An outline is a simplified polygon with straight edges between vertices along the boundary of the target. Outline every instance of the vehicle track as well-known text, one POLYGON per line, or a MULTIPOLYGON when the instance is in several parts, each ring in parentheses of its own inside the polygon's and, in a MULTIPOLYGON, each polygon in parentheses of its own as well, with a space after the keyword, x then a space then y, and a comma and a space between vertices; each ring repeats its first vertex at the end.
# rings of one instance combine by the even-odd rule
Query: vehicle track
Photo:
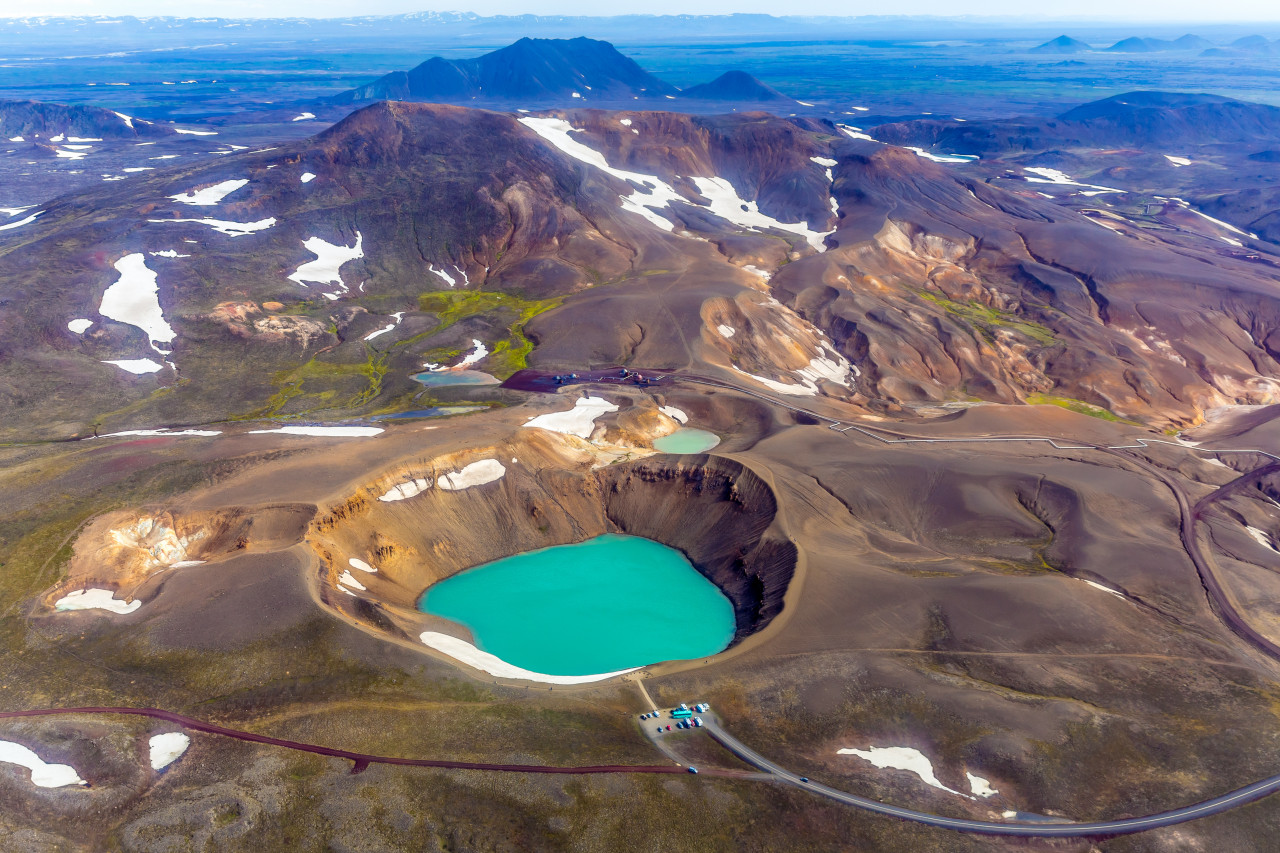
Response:
MULTIPOLYGON (((351 773, 360 773, 372 764, 504 772, 578 775, 631 773, 654 774, 686 774, 686 768, 663 765, 619 765, 563 766, 489 763, 434 759, 421 759, 374 755, 284 739, 217 725, 161 709, 125 707, 94 707, 37 709, 0 712, 0 719, 7 719, 80 715, 119 715, 147 717, 173 723, 189 730, 352 761, 351 773)), ((745 774, 737 771, 708 769, 706 775, 742 778, 745 774)))

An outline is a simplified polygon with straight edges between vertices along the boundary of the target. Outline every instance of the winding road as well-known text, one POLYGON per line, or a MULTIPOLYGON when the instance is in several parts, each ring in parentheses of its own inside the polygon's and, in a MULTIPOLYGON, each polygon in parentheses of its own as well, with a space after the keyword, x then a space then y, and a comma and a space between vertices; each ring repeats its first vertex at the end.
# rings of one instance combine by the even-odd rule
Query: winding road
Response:
POLYGON ((706 718, 704 726, 715 740, 742 760, 769 774, 775 779, 842 803, 880 814, 927 825, 970 833, 1035 838, 1069 838, 1111 836, 1137 833, 1187 822, 1218 813, 1264 798, 1280 790, 1280 773, 1215 798, 1184 807, 1147 816, 1095 822, 999 822, 947 817, 892 805, 845 792, 811 781, 770 761, 726 732, 717 722, 706 718))

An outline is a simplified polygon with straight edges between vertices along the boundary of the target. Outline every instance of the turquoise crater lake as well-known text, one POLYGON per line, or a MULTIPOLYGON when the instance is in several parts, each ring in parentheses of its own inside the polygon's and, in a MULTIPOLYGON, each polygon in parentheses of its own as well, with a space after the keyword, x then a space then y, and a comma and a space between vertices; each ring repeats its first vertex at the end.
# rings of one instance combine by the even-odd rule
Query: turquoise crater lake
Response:
POLYGON ((664 453, 681 454, 692 454, 701 453, 718 445, 720 441, 719 437, 714 433, 705 430, 683 427, 670 434, 656 439, 653 444, 655 449, 664 453))
POLYGON ((736 631, 733 604, 678 551, 654 541, 634 536, 607 534, 577 544, 558 546, 511 556, 455 575, 428 588, 418 603, 420 611, 462 624, 472 632, 476 646, 508 663, 538 673, 563 676, 608 673, 665 661, 709 656, 726 649, 736 631))

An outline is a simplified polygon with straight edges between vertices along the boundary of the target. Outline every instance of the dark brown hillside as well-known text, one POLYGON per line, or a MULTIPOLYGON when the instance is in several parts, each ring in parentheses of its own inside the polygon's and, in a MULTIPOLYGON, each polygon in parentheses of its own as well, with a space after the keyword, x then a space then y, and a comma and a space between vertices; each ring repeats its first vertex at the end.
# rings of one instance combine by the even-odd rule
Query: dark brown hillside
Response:
POLYGON ((32 139, 38 136, 48 139, 59 135, 107 139, 155 138, 176 135, 172 128, 134 117, 127 117, 110 110, 84 105, 69 105, 28 100, 0 100, 0 136, 8 140, 18 135, 32 139))
POLYGON ((1158 426, 1191 424, 1214 405, 1273 402, 1279 386, 1280 291, 1274 267, 1204 238, 1171 242, 1159 232, 1103 223, 1031 192, 1002 189, 899 149, 849 139, 823 123, 753 113, 706 118, 659 112, 564 111, 547 117, 570 123, 570 140, 639 177, 624 180, 559 149, 512 115, 451 106, 386 102, 363 109, 310 141, 161 172, 58 200, 0 242, 5 401, 15 413, 13 429, 85 431, 95 419, 111 425, 195 422, 243 416, 341 417, 408 408, 422 389, 408 378, 425 363, 453 363, 479 339, 492 354, 481 366, 504 376, 528 363, 566 371, 597 364, 683 368, 745 382, 744 374, 792 385, 814 359, 833 357, 821 392, 860 409, 889 412, 975 402, 1048 402, 1158 426), (161 308, 176 332, 172 369, 134 378, 102 361, 152 355, 141 330, 97 315, 103 291, 119 278, 114 263, 138 252, 157 276, 161 308), (341 266, 341 283, 303 285, 288 276, 316 259, 308 240, 353 252, 358 238, 361 252, 341 266), (238 179, 249 183, 213 206, 193 207, 169 196, 238 179), (714 215, 695 182, 714 179, 742 201, 714 215), (667 230, 623 205, 643 203, 656 181, 673 189, 655 211, 667 230), (236 237, 185 219, 268 224, 236 237), (772 216, 782 227, 733 224, 739 217, 772 216), (84 335, 67 330, 73 317, 94 321, 84 335), (390 323, 394 331, 370 344, 364 338, 390 323))

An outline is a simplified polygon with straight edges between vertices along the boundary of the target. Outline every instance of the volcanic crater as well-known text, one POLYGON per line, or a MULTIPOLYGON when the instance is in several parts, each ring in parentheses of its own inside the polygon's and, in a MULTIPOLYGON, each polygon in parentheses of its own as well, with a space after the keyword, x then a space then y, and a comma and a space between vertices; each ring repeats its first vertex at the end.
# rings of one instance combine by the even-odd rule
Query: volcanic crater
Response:
POLYGON ((603 467, 566 465, 562 443, 532 436, 482 451, 470 450, 387 474, 316 516, 306 537, 319 558, 321 595, 326 604, 365 627, 415 643, 423 628, 456 635, 466 629, 418 611, 416 604, 427 587, 465 570, 525 551, 580 542, 608 532, 648 538, 681 551, 698 571, 715 584, 734 606, 735 630, 730 647, 765 628, 780 613, 797 565, 798 550, 777 524, 777 501, 771 487, 757 474, 737 461, 713 455, 658 455, 603 467), (445 487, 451 470, 500 461, 505 470, 497 480, 467 487, 445 487), (364 588, 355 595, 341 583, 344 575, 364 588))

